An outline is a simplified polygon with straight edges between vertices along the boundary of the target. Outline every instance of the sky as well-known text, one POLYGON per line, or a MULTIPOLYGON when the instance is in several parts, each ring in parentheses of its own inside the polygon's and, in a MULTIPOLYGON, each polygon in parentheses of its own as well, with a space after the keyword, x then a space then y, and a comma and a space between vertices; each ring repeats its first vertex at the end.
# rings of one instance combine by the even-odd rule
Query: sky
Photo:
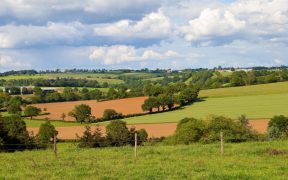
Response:
POLYGON ((74 68, 97 69, 137 69, 148 68, 152 69, 161 68, 170 69, 201 68, 212 68, 217 66, 230 67, 273 66, 288 65, 288 0, 155 0, 24 0, 0 0, 0 71, 31 69, 41 70, 50 69, 69 69, 74 68))

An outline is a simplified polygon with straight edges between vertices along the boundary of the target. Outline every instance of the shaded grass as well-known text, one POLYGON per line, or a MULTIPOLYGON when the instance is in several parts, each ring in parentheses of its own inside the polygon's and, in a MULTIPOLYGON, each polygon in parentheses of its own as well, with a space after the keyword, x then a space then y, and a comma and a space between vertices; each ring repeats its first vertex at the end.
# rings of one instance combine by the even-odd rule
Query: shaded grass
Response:
MULTIPOLYGON (((83 126, 86 124, 83 124, 76 122, 68 122, 51 120, 50 123, 56 127, 61 127, 76 126, 81 126, 83 125, 83 126)), ((46 122, 45 120, 37 120, 33 119, 33 120, 28 119, 24 119, 25 122, 27 127, 40 127, 41 125, 42 124, 46 122)))
POLYGON ((133 147, 106 148, 100 149, 80 149, 71 144, 59 144, 58 148, 59 152, 56 160, 51 150, 30 151, 11 153, 0 153, 0 179, 4 178, 21 179, 63 179, 85 179, 89 178, 98 179, 272 179, 283 179, 287 178, 288 172, 287 155, 282 155, 274 156, 266 153, 267 149, 277 149, 288 150, 288 145, 286 142, 249 142, 251 143, 231 144, 225 144, 225 155, 221 156, 219 152, 219 144, 202 145, 202 144, 170 146, 162 146, 160 145, 139 147, 137 160, 134 158, 133 147))

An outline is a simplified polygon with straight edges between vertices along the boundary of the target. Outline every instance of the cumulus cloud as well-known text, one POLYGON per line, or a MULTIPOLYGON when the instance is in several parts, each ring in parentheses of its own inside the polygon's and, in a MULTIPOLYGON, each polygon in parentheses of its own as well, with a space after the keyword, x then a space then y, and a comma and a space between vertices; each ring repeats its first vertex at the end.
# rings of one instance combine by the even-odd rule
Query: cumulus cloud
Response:
POLYGON ((126 20, 122 20, 115 23, 109 24, 104 24, 99 26, 94 29, 95 34, 99 36, 110 36, 120 38, 118 37, 133 38, 160 38, 167 37, 171 32, 171 24, 170 19, 166 16, 164 15, 162 11, 157 11, 159 12, 154 12, 144 16, 141 20, 137 21, 126 20))
POLYGON ((82 39, 85 34, 86 29, 81 23, 77 22, 70 23, 68 24, 48 22, 46 26, 19 25, 10 24, 8 25, 0 26, 0 48, 8 48, 23 47, 28 47, 36 45, 58 45, 73 44, 82 39))
POLYGON ((232 41, 239 38, 247 40, 256 39, 256 40, 263 39, 282 41, 287 42, 288 30, 288 0, 256 0, 254 1, 240 0, 223 7, 211 9, 208 8, 204 9, 197 18, 190 20, 188 24, 183 25, 178 28, 178 32, 184 37, 186 41, 192 42, 201 42, 222 41, 228 37, 232 41))
POLYGON ((89 58, 92 60, 104 61, 102 62, 107 65, 120 64, 126 62, 140 61, 158 59, 165 59, 177 56, 179 54, 173 51, 169 51, 162 53, 157 52, 153 50, 144 50, 143 52, 139 52, 140 50, 132 46, 118 45, 114 45, 116 46, 104 47, 96 47, 90 55, 89 58))
POLYGON ((209 40, 211 37, 216 36, 227 36, 237 32, 244 28, 245 28, 245 21, 242 21, 236 18, 231 12, 227 11, 222 11, 219 9, 215 9, 213 10, 208 8, 208 9, 203 10, 200 15, 199 18, 189 21, 189 24, 183 26, 179 28, 180 32, 184 34, 185 40, 190 41, 195 41, 204 39, 205 40, 209 40))

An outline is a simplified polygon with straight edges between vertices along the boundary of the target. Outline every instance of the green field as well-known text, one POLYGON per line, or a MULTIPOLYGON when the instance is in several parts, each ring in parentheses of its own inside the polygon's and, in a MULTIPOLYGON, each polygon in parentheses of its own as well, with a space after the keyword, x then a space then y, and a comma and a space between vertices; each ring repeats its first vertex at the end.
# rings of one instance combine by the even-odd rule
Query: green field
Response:
POLYGON ((280 83, 266 84, 260 85, 237 87, 216 89, 206 90, 201 91, 199 96, 203 98, 203 101, 197 102, 191 105, 184 107, 179 110, 156 114, 142 116, 138 117, 126 118, 125 120, 128 124, 151 123, 173 122, 177 122, 183 118, 187 117, 204 118, 212 114, 217 115, 222 115, 227 116, 232 118, 236 118, 242 114, 248 115, 246 116, 251 119, 262 118, 270 118, 276 115, 288 115, 288 82, 282 82, 280 83))
POLYGON ((287 155, 288 147, 288 142, 256 142, 232 144, 225 144, 225 153, 222 157, 219 152, 219 144, 211 144, 205 145, 201 144, 170 146, 160 146, 162 145, 138 147, 138 159, 134 159, 133 147, 126 147, 95 149, 78 149, 75 144, 58 144, 58 158, 55 158, 51 149, 47 150, 17 152, 13 153, 0 153, 0 179, 64 179, 96 179, 180 179, 280 179, 287 179, 288 173, 287 155))
POLYGON ((288 82, 282 82, 278 83, 265 84, 248 86, 236 87, 224 88, 205 90, 201 90, 199 96, 202 97, 210 97, 208 98, 215 97, 222 97, 241 96, 261 95, 274 94, 283 94, 288 93, 288 82))
POLYGON ((27 75, 16 75, 4 76, 0 78, 1 79, 7 80, 22 79, 40 79, 38 78, 46 79, 65 78, 85 79, 92 80, 96 80, 100 83, 102 83, 106 82, 110 84, 118 84, 123 82, 122 80, 118 79, 117 80, 117 75, 113 74, 107 74, 89 73, 52 73, 50 74, 45 74, 27 75))
MULTIPOLYGON (((50 121, 52 125, 54 125, 56 127, 62 127, 75 126, 79 126, 84 125, 86 124, 82 124, 77 122, 71 122, 55 121, 50 121)), ((34 120, 26 119, 24 120, 25 122, 27 127, 40 127, 41 125, 41 124, 45 123, 45 120, 34 120)))
POLYGON ((241 114, 245 114, 249 119, 260 118, 270 118, 276 115, 284 115, 288 116, 288 94, 270 94, 272 95, 242 96, 236 97, 214 98, 208 98, 201 102, 197 102, 192 105, 181 108, 181 109, 163 113, 142 116, 123 119, 129 124, 150 123, 177 122, 186 117, 204 118, 210 115, 223 115, 228 117, 235 118, 239 117, 241 114))

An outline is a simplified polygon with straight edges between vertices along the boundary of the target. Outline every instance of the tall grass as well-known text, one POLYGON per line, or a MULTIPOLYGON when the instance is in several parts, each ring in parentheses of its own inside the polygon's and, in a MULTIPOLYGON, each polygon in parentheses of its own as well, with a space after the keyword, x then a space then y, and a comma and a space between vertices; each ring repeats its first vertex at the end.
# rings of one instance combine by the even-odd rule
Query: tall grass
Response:
POLYGON ((135 160, 132 147, 107 148, 99 149, 80 149, 72 144, 60 144, 58 158, 54 157, 52 150, 29 151, 12 153, 0 153, 0 179, 52 179, 84 179, 88 178, 99 179, 283 179, 287 178, 288 172, 287 153, 277 154, 270 153, 272 149, 279 150, 288 149, 288 143, 283 141, 277 142, 253 142, 237 144, 225 144, 225 155, 221 156, 219 150, 219 144, 212 144, 206 145, 200 144, 172 146, 164 146, 160 145, 139 147, 138 152, 138 156, 135 160))

